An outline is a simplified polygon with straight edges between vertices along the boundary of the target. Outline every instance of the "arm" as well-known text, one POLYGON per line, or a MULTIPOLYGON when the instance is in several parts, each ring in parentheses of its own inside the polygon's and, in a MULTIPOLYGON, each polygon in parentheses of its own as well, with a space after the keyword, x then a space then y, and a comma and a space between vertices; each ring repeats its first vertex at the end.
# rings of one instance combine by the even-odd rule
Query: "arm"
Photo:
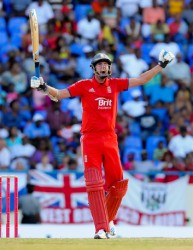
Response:
POLYGON ((47 85, 44 81, 42 77, 36 78, 38 77, 33 76, 31 79, 31 87, 37 89, 39 91, 43 92, 44 94, 49 96, 51 100, 57 102, 62 99, 65 98, 69 98, 70 96, 70 94, 68 90, 67 89, 59 90, 50 86, 47 85))
POLYGON ((150 70, 149 70, 142 74, 138 77, 137 78, 133 78, 129 79, 129 87, 133 87, 142 85, 146 83, 152 79, 156 74, 162 71, 162 67, 158 65, 156 66, 150 70))
POLYGON ((174 55, 170 52, 168 52, 164 50, 163 50, 160 52, 158 65, 151 69, 152 70, 147 71, 139 76, 140 77, 135 78, 131 78, 129 81, 129 87, 133 87, 142 85, 146 83, 152 79, 156 74, 162 71, 162 68, 165 68, 169 62, 170 63, 174 58, 174 55))

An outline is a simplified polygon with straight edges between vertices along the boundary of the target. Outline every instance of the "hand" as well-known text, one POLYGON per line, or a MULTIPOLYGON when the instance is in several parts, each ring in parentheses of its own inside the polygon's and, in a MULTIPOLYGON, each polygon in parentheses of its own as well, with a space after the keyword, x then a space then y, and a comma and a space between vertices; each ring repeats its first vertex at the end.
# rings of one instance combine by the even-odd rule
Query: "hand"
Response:
POLYGON ((167 64, 171 62, 175 57, 173 54, 174 53, 168 52, 163 49, 163 51, 162 49, 159 55, 159 60, 158 64, 163 68, 164 68, 168 65, 167 64))
POLYGON ((31 79, 30 84, 31 88, 34 88, 38 90, 46 92, 47 90, 47 85, 44 81, 42 77, 39 77, 39 78, 35 76, 34 75, 31 79))

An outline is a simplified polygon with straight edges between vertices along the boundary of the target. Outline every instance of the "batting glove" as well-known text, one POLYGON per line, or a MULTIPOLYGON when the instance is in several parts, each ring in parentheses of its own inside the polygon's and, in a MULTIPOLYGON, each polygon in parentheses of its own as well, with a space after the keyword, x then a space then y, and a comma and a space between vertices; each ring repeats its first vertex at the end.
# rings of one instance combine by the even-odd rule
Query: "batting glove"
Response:
POLYGON ((40 91, 46 92, 47 90, 47 85, 44 81, 42 77, 39 77, 39 78, 35 76, 34 75, 31 79, 30 84, 32 89, 33 88, 34 88, 40 91))
POLYGON ((163 68, 164 68, 168 65, 167 64, 171 62, 175 57, 173 54, 174 53, 168 52, 163 49, 163 51, 162 49, 159 55, 159 59, 158 64, 159 65, 163 68))

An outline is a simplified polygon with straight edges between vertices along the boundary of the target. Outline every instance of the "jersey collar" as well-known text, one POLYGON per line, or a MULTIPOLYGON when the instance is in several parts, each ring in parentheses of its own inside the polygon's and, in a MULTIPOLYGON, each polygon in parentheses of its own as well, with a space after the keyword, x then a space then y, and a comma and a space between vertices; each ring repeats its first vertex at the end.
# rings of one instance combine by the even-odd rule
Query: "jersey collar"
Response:
POLYGON ((94 84, 94 85, 98 87, 99 86, 103 86, 108 87, 109 85, 109 81, 108 77, 106 78, 104 83, 102 84, 100 84, 100 83, 96 81, 95 77, 93 76, 92 80, 94 84))

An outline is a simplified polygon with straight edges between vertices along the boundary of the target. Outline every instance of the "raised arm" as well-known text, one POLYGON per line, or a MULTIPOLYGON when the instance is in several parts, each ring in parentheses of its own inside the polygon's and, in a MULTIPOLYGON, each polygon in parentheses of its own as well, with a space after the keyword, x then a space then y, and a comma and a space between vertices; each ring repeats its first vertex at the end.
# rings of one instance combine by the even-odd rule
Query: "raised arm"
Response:
POLYGON ((159 58, 158 65, 142 74, 139 77, 135 78, 130 78, 129 81, 129 88, 132 87, 139 86, 144 84, 151 80, 156 74, 162 71, 162 68, 165 68, 169 62, 170 63, 174 58, 174 55, 170 52, 168 52, 164 50, 163 49, 160 53, 159 58))
POLYGON ((70 96, 70 94, 68 90, 67 89, 59 90, 50 86, 47 85, 44 81, 42 77, 38 78, 34 76, 31 79, 31 87, 37 89, 39 91, 43 92, 44 94, 49 96, 51 100, 57 102, 61 99, 65 98, 69 98, 70 96))

